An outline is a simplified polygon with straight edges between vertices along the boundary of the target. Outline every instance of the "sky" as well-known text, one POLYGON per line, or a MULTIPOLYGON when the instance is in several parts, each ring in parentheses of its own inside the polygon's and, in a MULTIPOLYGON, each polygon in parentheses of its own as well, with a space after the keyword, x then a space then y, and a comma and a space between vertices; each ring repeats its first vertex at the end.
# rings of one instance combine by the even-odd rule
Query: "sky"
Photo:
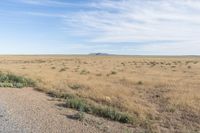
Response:
POLYGON ((101 52, 102 53, 134 55, 200 55, 200 0, 0 0, 0 54, 84 54, 101 52))

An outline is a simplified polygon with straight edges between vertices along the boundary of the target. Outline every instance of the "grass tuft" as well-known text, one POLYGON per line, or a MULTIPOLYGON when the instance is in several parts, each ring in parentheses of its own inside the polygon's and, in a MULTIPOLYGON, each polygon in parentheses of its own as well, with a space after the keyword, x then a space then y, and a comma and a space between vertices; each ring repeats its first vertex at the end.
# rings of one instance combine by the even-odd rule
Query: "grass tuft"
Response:
POLYGON ((61 68, 59 71, 59 72, 63 72, 67 70, 69 68, 64 67, 66 68, 61 68))
POLYGON ((68 87, 74 90, 77 90, 82 88, 82 86, 78 84, 69 84, 68 87))
POLYGON ((115 71, 111 71, 111 73, 109 74, 114 75, 118 73, 115 71))
POLYGON ((80 72, 80 75, 86 75, 90 73, 90 72, 84 69, 80 72))

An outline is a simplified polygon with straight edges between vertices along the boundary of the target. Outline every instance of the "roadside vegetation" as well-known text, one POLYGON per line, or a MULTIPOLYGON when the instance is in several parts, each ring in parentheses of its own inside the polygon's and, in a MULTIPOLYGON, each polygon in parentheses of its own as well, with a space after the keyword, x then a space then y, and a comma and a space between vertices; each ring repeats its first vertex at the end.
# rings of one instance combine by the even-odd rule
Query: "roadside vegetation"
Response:
POLYGON ((48 94, 52 97, 61 98, 61 99, 65 99, 65 104, 62 106, 75 109, 81 112, 85 112, 90 114, 94 114, 94 115, 106 118, 111 120, 118 121, 122 123, 125 123, 136 124, 136 116, 135 119, 129 114, 128 113, 124 113, 115 108, 104 105, 97 105, 90 103, 84 99, 76 96, 65 93, 58 92, 54 91, 51 91, 46 94, 48 94))
POLYGON ((0 72, 0 87, 4 87, 17 88, 29 87, 33 87, 35 84, 31 79, 25 78, 21 76, 17 76, 11 73, 6 73, 0 72))

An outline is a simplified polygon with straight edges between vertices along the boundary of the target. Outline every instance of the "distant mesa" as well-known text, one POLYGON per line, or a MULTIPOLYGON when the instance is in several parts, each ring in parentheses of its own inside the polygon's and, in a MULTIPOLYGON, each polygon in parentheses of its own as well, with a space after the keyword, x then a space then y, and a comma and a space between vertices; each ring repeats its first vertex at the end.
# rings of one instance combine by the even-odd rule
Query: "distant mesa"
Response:
POLYGON ((90 53, 89 55, 102 56, 107 56, 112 54, 104 53, 90 53))

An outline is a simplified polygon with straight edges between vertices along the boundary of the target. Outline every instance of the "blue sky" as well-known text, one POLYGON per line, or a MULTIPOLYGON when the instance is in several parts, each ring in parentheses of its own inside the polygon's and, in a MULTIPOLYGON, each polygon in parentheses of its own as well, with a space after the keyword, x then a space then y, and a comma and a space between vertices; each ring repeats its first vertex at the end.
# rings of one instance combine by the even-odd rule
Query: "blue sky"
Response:
POLYGON ((117 54, 142 55, 200 55, 200 1, 196 0, 113 0, 1 0, 0 5, 0 54, 86 54, 95 52, 99 52, 117 54))

